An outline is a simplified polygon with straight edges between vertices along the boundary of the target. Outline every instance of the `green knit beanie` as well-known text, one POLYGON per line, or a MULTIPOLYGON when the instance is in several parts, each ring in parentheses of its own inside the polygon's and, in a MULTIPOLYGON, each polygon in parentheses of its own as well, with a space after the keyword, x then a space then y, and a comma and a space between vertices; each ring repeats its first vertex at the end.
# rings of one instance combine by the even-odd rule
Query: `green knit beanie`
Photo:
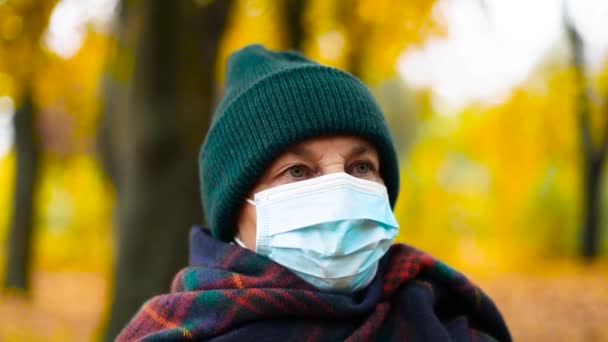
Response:
POLYGON ((397 155, 382 111, 367 87, 352 75, 338 69, 319 64, 294 51, 277 52, 268 50, 260 45, 249 45, 231 54, 227 62, 224 96, 215 111, 209 131, 201 149, 199 159, 199 170, 202 192, 202 200, 207 222, 214 236, 227 242, 235 235, 239 211, 247 195, 272 161, 291 145, 312 137, 338 135, 350 135, 364 138, 377 149, 380 159, 380 173, 388 190, 391 207, 395 204, 399 190, 399 175, 397 155))

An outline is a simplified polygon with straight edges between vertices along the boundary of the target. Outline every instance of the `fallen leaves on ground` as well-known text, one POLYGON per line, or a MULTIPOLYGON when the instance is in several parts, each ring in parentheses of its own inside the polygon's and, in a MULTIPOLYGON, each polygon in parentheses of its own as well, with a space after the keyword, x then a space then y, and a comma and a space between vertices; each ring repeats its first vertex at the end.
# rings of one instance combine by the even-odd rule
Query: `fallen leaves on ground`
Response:
POLYGON ((106 298, 106 281, 102 274, 81 272, 47 272, 39 271, 34 273, 33 278, 32 292, 29 298, 14 294, 0 294, 0 341, 88 341, 92 339, 103 311, 106 298))
POLYGON ((550 264, 540 272, 527 271, 523 272, 505 272, 479 276, 475 280, 494 300, 505 317, 515 341, 608 341, 608 269, 605 264, 587 265, 570 263, 550 264))

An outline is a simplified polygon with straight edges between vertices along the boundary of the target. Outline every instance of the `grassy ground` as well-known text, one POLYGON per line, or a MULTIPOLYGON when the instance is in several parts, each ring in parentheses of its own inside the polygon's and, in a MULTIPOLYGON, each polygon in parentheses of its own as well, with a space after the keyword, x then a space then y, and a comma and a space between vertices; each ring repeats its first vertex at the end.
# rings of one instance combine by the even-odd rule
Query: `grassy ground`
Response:
MULTIPOLYGON (((488 272, 470 275, 496 302, 504 314, 516 341, 608 341, 608 268, 604 265, 585 266, 573 264, 562 264, 543 269, 543 274, 529 270, 522 272, 488 272)), ((27 300, 14 295, 0 295, 0 341, 92 341, 106 301, 106 282, 102 274, 69 272, 58 273, 36 272, 34 278, 34 289, 31 298, 27 300)))

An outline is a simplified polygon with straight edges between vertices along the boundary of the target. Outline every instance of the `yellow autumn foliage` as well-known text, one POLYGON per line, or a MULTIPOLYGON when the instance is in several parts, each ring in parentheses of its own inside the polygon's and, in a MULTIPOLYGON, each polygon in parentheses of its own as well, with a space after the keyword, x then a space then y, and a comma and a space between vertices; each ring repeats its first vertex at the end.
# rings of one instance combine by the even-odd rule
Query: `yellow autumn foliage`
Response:
MULTIPOLYGON (((608 277, 604 260, 591 268, 577 263, 582 206, 581 151, 572 72, 565 62, 539 69, 499 104, 472 104, 459 113, 450 115, 436 112, 429 99, 432 89, 398 89, 395 96, 413 99, 411 118, 399 117, 402 112, 390 114, 389 122, 406 127, 409 135, 401 156, 401 193, 395 211, 401 226, 397 240, 416 246, 475 276, 504 309, 517 337, 533 340, 552 339, 560 332, 574 340, 605 338, 605 314, 596 308, 608 305, 608 295, 600 286, 608 277), (567 328, 568 319, 558 320, 550 310, 558 310, 561 304, 588 317, 574 316, 578 332, 567 328), (578 292, 589 294, 580 302, 575 299, 578 292)), ((113 193, 95 158, 94 141, 102 100, 101 80, 109 53, 127 60, 113 76, 124 82, 132 75, 132 51, 117 51, 112 37, 90 30, 79 52, 67 60, 54 55, 41 46, 39 39, 55 1, 0 0, 0 96, 12 96, 18 106, 28 81, 39 108, 38 127, 43 143, 41 182, 35 198, 36 208, 33 303, 0 297, 0 317, 13 316, 11 324, 0 324, 0 340, 82 340, 90 337, 107 299, 105 291, 111 278, 113 232, 112 219, 113 193), (89 308, 83 314, 76 305, 64 305, 47 294, 65 286, 89 308), (36 12, 29 12, 34 3, 41 5, 36 12)), ((444 32, 431 0, 400 1, 376 0, 338 1, 310 0, 304 16, 305 27, 303 51, 317 61, 348 69, 357 61, 359 75, 375 90, 395 80, 395 63, 400 53, 444 32)), ((271 48, 287 48, 287 32, 284 28, 283 1, 261 0, 236 0, 218 56, 216 74, 220 84, 223 80, 225 61, 232 50, 257 41, 271 48)), ((15 157, 12 151, 0 157, 0 242, 6 239, 11 210, 15 157)), ((595 142, 600 140, 607 117, 608 63, 599 74, 588 79, 593 90, 592 121, 595 142)), ((608 219, 602 218, 602 253, 608 252, 608 219)), ((608 213, 608 184, 605 167, 603 213, 608 213)), ((3 272, 6 246, 0 244, 0 276, 3 272)), ((378 97, 387 108, 391 94, 378 97)))

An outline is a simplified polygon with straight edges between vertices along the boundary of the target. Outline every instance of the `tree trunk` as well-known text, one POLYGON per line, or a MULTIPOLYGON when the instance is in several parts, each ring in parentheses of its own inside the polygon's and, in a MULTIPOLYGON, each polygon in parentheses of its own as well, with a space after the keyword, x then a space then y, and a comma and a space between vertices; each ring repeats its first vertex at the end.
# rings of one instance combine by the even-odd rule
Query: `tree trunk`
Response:
POLYGON ((362 79, 363 60, 364 48, 365 48, 369 33, 369 28, 367 24, 361 22, 359 19, 356 11, 357 7, 357 1, 344 1, 338 2, 337 9, 337 20, 343 24, 346 28, 346 34, 350 46, 347 57, 346 68, 349 72, 358 78, 362 79))
MULTIPOLYGON (((604 130, 599 145, 594 144, 591 127, 590 90, 585 77, 584 52, 584 46, 580 35, 564 9, 564 21, 572 54, 572 66, 575 72, 577 91, 576 107, 580 132, 581 146, 583 157, 582 167, 583 181, 583 220, 581 230, 581 253, 583 258, 590 261, 596 258, 599 252, 601 214, 601 183, 606 151, 608 150, 608 118, 606 118, 604 130)), ((608 107, 604 110, 608 116, 608 107)))
POLYGON ((306 8, 307 2, 306 0, 285 0, 283 4, 284 8, 283 12, 288 34, 287 41, 288 48, 302 51, 305 32, 304 31, 305 26, 304 23, 304 12, 306 8))
POLYGON ((28 93, 22 105, 17 111, 14 117, 16 162, 16 174, 14 191, 13 206, 8 242, 7 265, 6 269, 5 288, 22 290, 28 292, 30 288, 30 272, 32 248, 32 240, 34 220, 34 193, 37 182, 39 159, 39 142, 35 133, 35 110, 30 93, 28 93))
MULTIPOLYGON (((107 169, 114 174, 117 198, 115 213, 117 241, 112 303, 104 339, 111 342, 146 299, 169 290, 170 280, 178 270, 187 265, 188 233, 191 225, 202 221, 197 162, 198 152, 208 127, 215 86, 214 82, 215 60, 226 23, 231 2, 223 0, 197 7, 195 2, 171 2, 163 0, 128 1, 125 19, 125 30, 138 29, 134 60, 134 72, 129 82, 126 101, 107 99, 117 108, 106 125, 105 139, 113 139, 105 158, 112 162, 107 169)), ((122 32, 132 37, 132 32, 122 32)))
POLYGON ((584 203, 585 207, 583 223, 582 246, 583 256, 587 259, 593 259, 598 256, 600 236, 599 236, 601 201, 601 183, 603 167, 603 162, 597 159, 592 161, 587 162, 585 166, 584 191, 584 203))

